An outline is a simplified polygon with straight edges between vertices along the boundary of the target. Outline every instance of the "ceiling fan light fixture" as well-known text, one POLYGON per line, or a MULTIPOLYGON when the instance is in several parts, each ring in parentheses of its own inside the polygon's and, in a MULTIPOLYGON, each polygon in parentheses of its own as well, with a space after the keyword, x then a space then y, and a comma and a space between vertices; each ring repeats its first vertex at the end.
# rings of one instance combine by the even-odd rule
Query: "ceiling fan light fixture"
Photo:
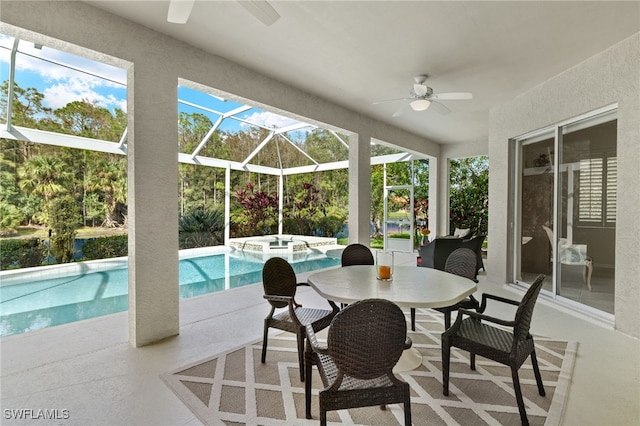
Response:
POLYGON ((429 100, 425 99, 418 99, 416 100, 415 100, 410 103, 411 107, 414 111, 423 111, 429 108, 429 107, 431 103, 429 100))

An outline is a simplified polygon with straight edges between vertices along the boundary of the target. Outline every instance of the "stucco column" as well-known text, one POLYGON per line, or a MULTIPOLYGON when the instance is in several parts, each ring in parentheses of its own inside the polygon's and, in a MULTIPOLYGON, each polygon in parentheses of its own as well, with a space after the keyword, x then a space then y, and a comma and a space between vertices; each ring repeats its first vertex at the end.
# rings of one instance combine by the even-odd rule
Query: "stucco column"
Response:
POLYGON ((437 223, 436 235, 441 236, 450 235, 450 199, 449 195, 450 175, 450 157, 441 155, 438 160, 439 167, 436 168, 436 173, 438 178, 437 183, 437 187, 439 192, 437 195, 439 216, 437 223))
POLYGON ((165 69, 152 61, 139 60, 128 73, 128 203, 129 293, 129 341, 132 346, 139 347, 179 333, 178 248, 178 204, 175 199, 178 193, 177 132, 177 77, 166 73, 165 69))
POLYGON ((371 151, 370 144, 371 138, 369 134, 360 133, 349 136, 349 170, 348 174, 349 180, 349 242, 353 243, 357 242, 368 246, 370 243, 370 219, 371 197, 371 151))
POLYGON ((431 232, 430 239, 434 239, 439 233, 439 224, 438 220, 440 216, 439 212, 442 202, 438 197, 441 192, 440 187, 440 182, 439 171, 440 167, 439 159, 435 157, 429 157, 429 190, 428 195, 429 199, 428 212, 428 217, 429 221, 428 226, 431 232))

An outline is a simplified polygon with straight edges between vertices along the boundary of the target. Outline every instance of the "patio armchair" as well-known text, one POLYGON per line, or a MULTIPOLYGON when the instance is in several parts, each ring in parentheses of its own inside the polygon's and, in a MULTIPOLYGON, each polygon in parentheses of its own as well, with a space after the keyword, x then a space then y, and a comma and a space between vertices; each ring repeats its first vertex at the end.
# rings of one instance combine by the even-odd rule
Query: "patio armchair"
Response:
MULTIPOLYGON (((584 267, 583 274, 583 280, 587 285, 589 291, 592 291, 591 282, 591 278, 593 270, 593 258, 587 255, 587 245, 583 244, 572 244, 565 238, 559 238, 557 245, 558 253, 558 262, 563 265, 584 267)), ((542 225, 543 228, 548 238, 552 248, 553 248, 553 231, 549 227, 542 225)), ((552 251, 551 259, 553 260, 554 255, 552 251)))
POLYGON ((268 340, 268 332, 271 327, 296 334, 297 338, 298 354, 301 381, 305 381, 304 372, 304 344, 307 326, 316 331, 326 328, 339 310, 336 304, 330 301, 331 310, 308 308, 303 307, 295 301, 297 286, 308 285, 307 283, 298 283, 294 270, 286 260, 278 257, 267 259, 262 272, 263 276, 264 298, 271 304, 271 309, 264 321, 264 331, 261 362, 265 364, 268 340))
POLYGON ((410 388, 408 384, 395 376, 392 370, 405 349, 411 347, 411 341, 407 336, 406 320, 401 309, 390 301, 379 299, 366 299, 351 304, 335 316, 328 330, 326 346, 321 346, 312 327, 307 325, 307 346, 305 354, 306 367, 305 400, 306 419, 311 419, 312 364, 316 366, 324 387, 319 393, 320 424, 324 426, 327 422, 327 411, 380 405, 382 409, 386 409, 386 404, 400 403, 404 404, 405 426, 411 426, 410 388))
POLYGON ((418 250, 421 260, 418 266, 432 268, 440 270, 444 270, 446 260, 454 250, 461 247, 463 240, 460 238, 436 238, 427 244, 420 246, 418 250))
POLYGON ((418 250, 419 256, 418 266, 427 267, 443 270, 447 259, 452 252, 460 247, 472 249, 476 254, 477 260, 477 271, 484 269, 484 265, 482 255, 482 246, 486 236, 484 235, 479 235, 468 239, 457 238, 449 237, 437 238, 426 244, 420 246, 418 250))
POLYGON ((454 324, 441 335, 442 348, 443 394, 449 396, 449 379, 451 346, 470 352, 470 368, 475 371, 475 356, 479 355, 499 363, 510 367, 512 373, 513 385, 521 419, 522 425, 528 425, 528 421, 525 408, 519 380, 518 371, 522 364, 530 357, 540 396, 546 396, 535 352, 535 343, 529 331, 535 304, 545 276, 540 274, 529 288, 520 302, 498 296, 487 294, 482 294, 482 302, 478 312, 461 309, 454 324), (485 310, 489 299, 500 302, 518 306, 514 321, 508 321, 483 314, 485 310), (496 324, 503 327, 499 328, 488 323, 496 324))
MULTIPOLYGON (((477 258, 476 254, 469 248, 458 248, 451 253, 446 261, 444 271, 450 273, 467 278, 477 283, 479 281, 476 279, 477 273, 476 267, 477 258)), ((451 326, 451 313, 461 308, 468 309, 479 309, 480 305, 477 299, 472 295, 454 305, 441 308, 436 308, 436 310, 444 314, 445 330, 451 326)), ((410 312, 411 318, 411 329, 415 332, 415 322, 416 312, 415 308, 411 308, 410 312)))

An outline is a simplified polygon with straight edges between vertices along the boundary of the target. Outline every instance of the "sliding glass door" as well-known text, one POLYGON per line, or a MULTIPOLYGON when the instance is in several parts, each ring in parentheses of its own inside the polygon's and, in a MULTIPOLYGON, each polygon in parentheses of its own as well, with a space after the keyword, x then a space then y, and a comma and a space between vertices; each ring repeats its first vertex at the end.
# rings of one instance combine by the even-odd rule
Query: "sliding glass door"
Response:
POLYGON ((515 140, 514 213, 515 224, 513 234, 514 247, 513 260, 514 281, 529 285, 541 272, 547 276, 542 290, 556 297, 610 314, 614 313, 615 237, 617 166, 616 147, 617 123, 614 109, 610 109, 575 119, 515 140))
POLYGON ((554 141, 554 132, 545 132, 527 140, 521 141, 519 161, 520 169, 519 173, 520 191, 518 195, 520 216, 519 241, 519 273, 517 279, 530 285, 540 273, 547 275, 543 288, 552 292, 552 260, 550 240, 545 230, 552 226, 554 219, 554 190, 555 174, 553 165, 554 141))

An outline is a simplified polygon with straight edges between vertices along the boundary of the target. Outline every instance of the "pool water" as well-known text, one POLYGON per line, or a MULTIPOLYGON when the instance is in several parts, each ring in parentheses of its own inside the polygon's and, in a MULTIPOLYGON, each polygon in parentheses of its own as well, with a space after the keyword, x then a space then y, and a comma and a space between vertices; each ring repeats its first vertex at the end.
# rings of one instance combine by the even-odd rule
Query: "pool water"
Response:
MULTIPOLYGON (((128 268, 115 269, 72 276, 39 280, 0 286, 0 337, 23 333, 44 328, 128 310, 128 268)), ((265 260, 248 257, 237 257, 226 253, 214 255, 181 259, 179 263, 179 288, 180 298, 187 298, 252 284, 262 281, 262 268, 265 260)), ((296 273, 300 273, 339 265, 341 260, 320 255, 314 255, 291 263, 296 273)))

